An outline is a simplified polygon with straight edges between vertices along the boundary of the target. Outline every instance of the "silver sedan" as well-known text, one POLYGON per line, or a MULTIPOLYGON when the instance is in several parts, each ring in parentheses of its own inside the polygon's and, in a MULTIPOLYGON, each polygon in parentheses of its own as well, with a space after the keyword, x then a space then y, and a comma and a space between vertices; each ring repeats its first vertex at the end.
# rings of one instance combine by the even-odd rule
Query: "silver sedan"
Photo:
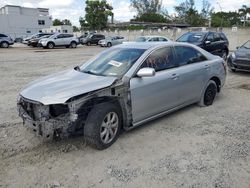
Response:
POLYGON ((121 36, 108 36, 110 37, 106 37, 105 39, 99 41, 98 44, 103 47, 110 47, 115 45, 122 44, 125 40, 125 38, 121 36))
POLYGON ((79 67, 42 78, 29 84, 25 89, 21 91, 18 100, 18 108, 19 114, 25 124, 29 127, 38 135, 47 138, 54 138, 68 136, 72 134, 83 134, 87 142, 99 149, 105 149, 114 143, 118 137, 121 129, 129 130, 149 121, 167 114, 190 104, 197 103, 202 106, 207 106, 212 105, 217 94, 221 89, 225 81, 226 71, 223 59, 207 52, 196 46, 185 43, 173 43, 175 42, 161 43, 129 43, 116 46, 109 49, 103 52, 79 67))

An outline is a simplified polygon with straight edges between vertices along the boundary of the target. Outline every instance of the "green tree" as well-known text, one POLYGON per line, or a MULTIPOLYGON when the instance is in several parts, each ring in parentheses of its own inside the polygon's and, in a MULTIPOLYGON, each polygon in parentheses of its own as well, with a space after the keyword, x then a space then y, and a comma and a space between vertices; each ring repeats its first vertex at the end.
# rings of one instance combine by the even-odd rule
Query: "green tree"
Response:
POLYGON ((177 6, 174 7, 175 10, 177 14, 177 17, 175 19, 176 22, 181 23, 187 23, 191 25, 192 26, 200 26, 204 24, 202 18, 201 13, 200 15, 197 9, 196 11, 194 0, 188 0, 186 1, 181 3, 177 6))
POLYGON ((62 25, 67 25, 72 26, 72 24, 70 20, 66 19, 62 20, 62 25))
POLYGON ((239 13, 235 12, 218 12, 216 13, 212 13, 211 20, 211 26, 214 27, 230 27, 239 25, 239 24, 241 21, 239 13))
POLYGON ((169 19, 168 12, 162 5, 162 0, 131 0, 131 6, 136 9, 137 13, 137 15, 131 21, 149 22, 153 22, 164 23, 169 22, 169 19))
POLYGON ((108 19, 109 16, 113 17, 113 13, 112 12, 113 8, 112 6, 108 4, 106 0, 99 0, 101 1, 93 0, 86 0, 86 6, 85 10, 86 14, 85 15, 85 19, 79 19, 81 27, 85 25, 88 25, 90 29, 102 29, 107 27, 108 19), (82 25, 81 23, 82 21, 82 25))
POLYGON ((243 19, 243 26, 245 27, 246 26, 247 14, 250 14, 250 7, 245 6, 247 5, 243 5, 241 6, 243 7, 238 10, 239 14, 243 19))
POLYGON ((53 22, 53 26, 63 25, 62 21, 59 19, 54 19, 53 22))
POLYGON ((160 13, 162 6, 162 0, 131 0, 131 6, 136 9, 137 12, 139 16, 144 15, 142 14, 156 13, 160 13))
POLYGON ((73 26, 73 32, 79 32, 80 30, 77 26, 73 26))
POLYGON ((147 13, 143 14, 139 16, 140 15, 136 16, 133 20, 132 18, 131 21, 148 22, 164 23, 166 23, 166 19, 163 15, 156 13, 147 13))

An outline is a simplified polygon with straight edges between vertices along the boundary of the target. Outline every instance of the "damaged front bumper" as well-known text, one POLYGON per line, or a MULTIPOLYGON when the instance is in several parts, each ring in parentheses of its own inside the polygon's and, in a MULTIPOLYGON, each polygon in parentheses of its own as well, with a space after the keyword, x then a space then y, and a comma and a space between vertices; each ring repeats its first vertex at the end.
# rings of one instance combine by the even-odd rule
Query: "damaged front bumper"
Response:
POLYGON ((48 119, 42 118, 38 120, 34 120, 24 109, 21 105, 18 105, 18 109, 19 115, 23 120, 23 124, 33 131, 38 136, 40 136, 46 139, 52 139, 56 137, 63 137, 68 136, 68 132, 70 132, 69 130, 72 124, 74 124, 70 117, 70 114, 65 114, 55 118, 52 118, 48 119))

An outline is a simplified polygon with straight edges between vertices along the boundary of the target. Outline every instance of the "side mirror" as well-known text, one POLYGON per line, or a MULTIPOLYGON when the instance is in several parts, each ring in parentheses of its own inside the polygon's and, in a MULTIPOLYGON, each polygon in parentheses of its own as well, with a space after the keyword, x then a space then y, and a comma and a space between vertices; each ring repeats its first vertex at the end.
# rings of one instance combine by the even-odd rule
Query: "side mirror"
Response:
POLYGON ((155 75, 155 69, 153 68, 144 68, 140 69, 137 73, 137 76, 140 77, 151 77, 155 75))
POLYGON ((211 41, 205 41, 205 44, 211 44, 211 41))
POLYGON ((236 49, 239 49, 241 47, 237 46, 236 49))

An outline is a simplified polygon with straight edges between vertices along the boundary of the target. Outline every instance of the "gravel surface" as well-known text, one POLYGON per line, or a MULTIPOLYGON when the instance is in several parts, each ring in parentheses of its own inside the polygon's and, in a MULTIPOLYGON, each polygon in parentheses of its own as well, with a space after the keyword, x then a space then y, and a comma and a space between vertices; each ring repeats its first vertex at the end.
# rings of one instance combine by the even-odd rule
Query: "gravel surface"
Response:
POLYGON ((71 68, 82 63, 104 49, 96 46, 86 47, 80 46, 76 49, 67 49, 63 48, 48 50, 25 47, 19 44, 7 49, 0 49, 0 97, 0 187, 43 187, 47 188, 58 187, 152 187, 186 187, 199 188, 203 187, 226 188, 250 188, 250 75, 250 73, 228 73, 226 84, 212 106, 202 108, 196 105, 192 105, 181 110, 122 134, 115 144, 103 151, 93 149, 87 145, 82 137, 67 139, 59 141, 44 142, 23 126, 22 121, 17 115, 16 106, 16 97, 19 91, 29 82, 39 77, 62 70, 71 68))

